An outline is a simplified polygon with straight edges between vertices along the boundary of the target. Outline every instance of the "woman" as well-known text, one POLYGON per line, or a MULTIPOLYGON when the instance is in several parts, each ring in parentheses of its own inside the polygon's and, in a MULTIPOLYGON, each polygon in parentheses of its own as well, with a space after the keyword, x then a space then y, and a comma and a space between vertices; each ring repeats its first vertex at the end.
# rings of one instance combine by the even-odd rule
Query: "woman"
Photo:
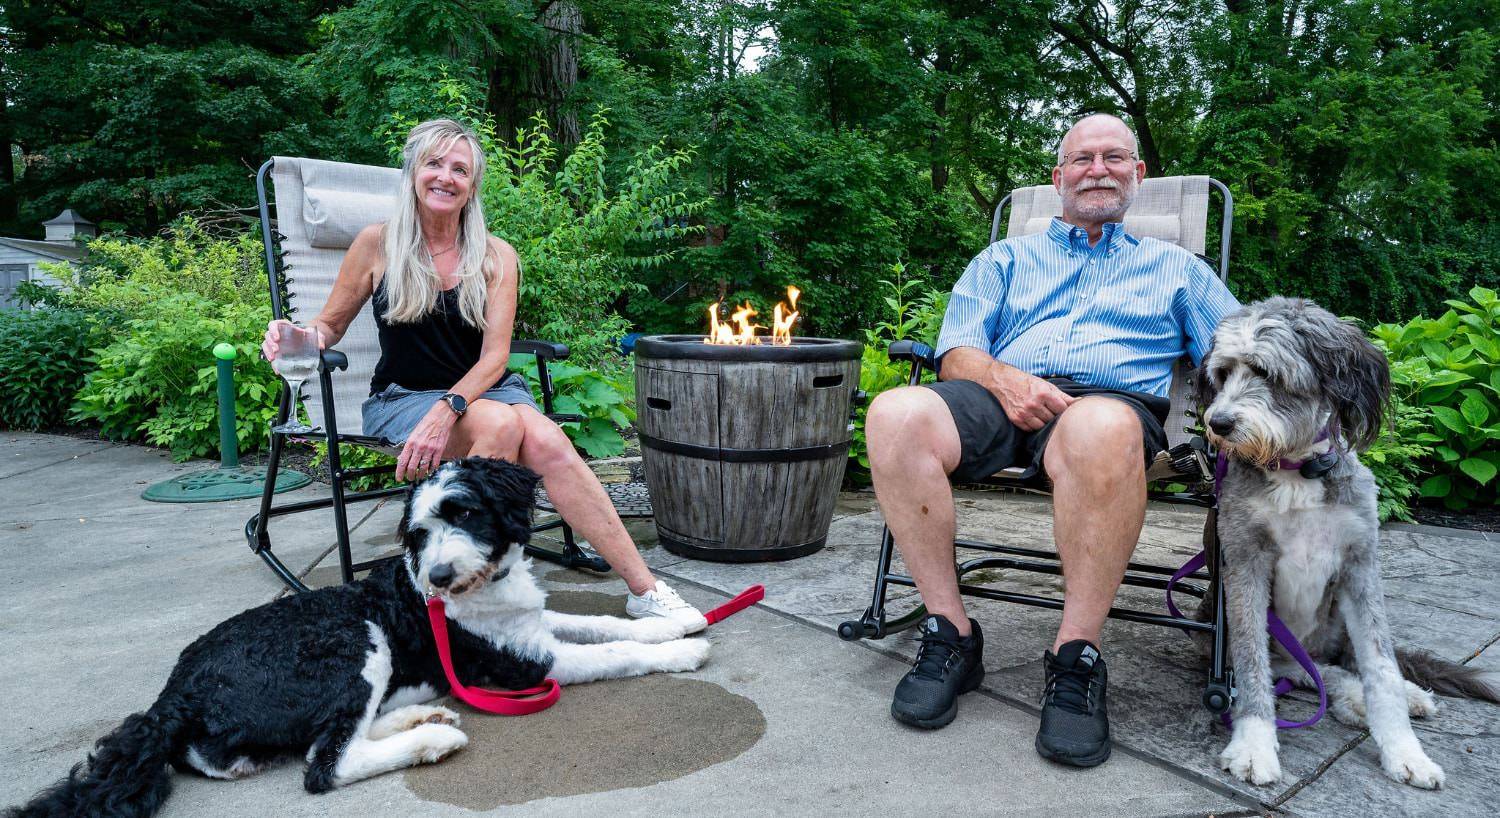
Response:
MULTIPOLYGON (((382 354, 362 409, 364 431, 403 445, 395 468, 398 480, 421 480, 447 459, 477 455, 517 461, 539 474, 558 513, 613 567, 629 586, 626 612, 633 617, 662 616, 681 621, 692 632, 707 626, 703 616, 648 570, 598 480, 557 425, 540 412, 523 377, 506 370, 518 294, 519 260, 511 245, 487 233, 478 196, 485 168, 484 155, 473 132, 453 120, 433 120, 416 125, 403 148, 401 192, 392 221, 364 228, 350 245, 325 308, 306 325, 318 331, 320 349, 337 343, 368 299, 372 298, 382 354)), ((276 321, 268 328, 262 350, 269 361, 278 353, 276 321)))

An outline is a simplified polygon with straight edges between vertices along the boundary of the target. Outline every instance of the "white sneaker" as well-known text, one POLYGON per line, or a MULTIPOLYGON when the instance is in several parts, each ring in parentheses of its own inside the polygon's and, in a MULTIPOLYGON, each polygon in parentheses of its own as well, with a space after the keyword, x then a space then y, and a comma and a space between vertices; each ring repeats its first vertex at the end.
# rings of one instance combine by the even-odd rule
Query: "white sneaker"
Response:
POLYGON ((686 628, 686 633, 695 633, 707 627, 708 623, 703 614, 680 597, 677 592, 660 579, 655 588, 640 595, 627 592, 626 612, 631 618, 664 617, 678 622, 686 628))

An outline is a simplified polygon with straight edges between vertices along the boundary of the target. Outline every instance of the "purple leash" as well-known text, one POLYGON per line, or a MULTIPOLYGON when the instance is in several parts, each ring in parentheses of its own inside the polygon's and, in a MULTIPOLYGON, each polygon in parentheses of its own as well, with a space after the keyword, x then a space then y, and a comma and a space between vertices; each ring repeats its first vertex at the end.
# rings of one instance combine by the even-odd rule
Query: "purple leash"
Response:
MULTIPOLYGON (((1292 657, 1312 679, 1318 692, 1319 704, 1316 712, 1307 720, 1296 722, 1276 718, 1276 726, 1280 729, 1292 729, 1310 726, 1318 722, 1326 712, 1327 704, 1326 688, 1314 662, 1289 628, 1268 607, 1267 614, 1267 631, 1292 657)), ((1177 582, 1205 566, 1207 556, 1205 551, 1193 557, 1174 573, 1167 582, 1166 605, 1173 617, 1184 618, 1172 599, 1173 589, 1177 582)), ((1221 451, 1216 460, 1214 479, 1216 497, 1223 479, 1227 472, 1227 458, 1221 451)), ((1284 696, 1296 687, 1292 681, 1283 677, 1276 681, 1274 692, 1277 697, 1284 696)), ((1221 715, 1222 722, 1227 726, 1233 725, 1230 714, 1226 712, 1221 715)))

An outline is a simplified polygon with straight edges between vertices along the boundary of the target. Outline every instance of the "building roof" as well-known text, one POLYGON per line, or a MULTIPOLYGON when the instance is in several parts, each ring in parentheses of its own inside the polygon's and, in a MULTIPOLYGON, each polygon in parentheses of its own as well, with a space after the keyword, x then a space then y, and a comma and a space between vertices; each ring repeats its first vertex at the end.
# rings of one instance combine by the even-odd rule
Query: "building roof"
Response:
POLYGON ((7 237, 0 237, 0 244, 41 256, 63 261, 75 262, 85 258, 88 249, 69 243, 50 242, 7 237))
POLYGON ((74 210, 70 208, 64 210, 57 216, 52 219, 41 223, 45 226, 52 225, 97 226, 92 222, 83 217, 74 210))

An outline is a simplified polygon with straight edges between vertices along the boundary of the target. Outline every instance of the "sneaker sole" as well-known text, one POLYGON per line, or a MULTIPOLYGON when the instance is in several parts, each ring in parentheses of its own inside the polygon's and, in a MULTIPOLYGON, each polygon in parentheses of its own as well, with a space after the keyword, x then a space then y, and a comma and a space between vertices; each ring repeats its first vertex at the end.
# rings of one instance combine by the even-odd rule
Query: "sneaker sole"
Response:
POLYGON ((1085 768, 1097 766, 1103 763, 1110 757, 1112 749, 1112 742, 1106 741, 1101 750, 1089 755, 1080 756, 1061 751, 1055 751, 1047 748, 1043 743, 1039 734, 1033 743, 1039 756, 1052 761, 1070 766, 1085 768))
POLYGON ((982 664, 977 666, 977 672, 964 679, 960 686, 950 707, 936 716, 924 718, 901 712, 898 708, 899 702, 892 701, 891 709, 892 717, 905 724, 923 729, 938 729, 952 722, 956 717, 958 707, 957 696, 970 692, 978 688, 984 677, 985 672, 982 664))

